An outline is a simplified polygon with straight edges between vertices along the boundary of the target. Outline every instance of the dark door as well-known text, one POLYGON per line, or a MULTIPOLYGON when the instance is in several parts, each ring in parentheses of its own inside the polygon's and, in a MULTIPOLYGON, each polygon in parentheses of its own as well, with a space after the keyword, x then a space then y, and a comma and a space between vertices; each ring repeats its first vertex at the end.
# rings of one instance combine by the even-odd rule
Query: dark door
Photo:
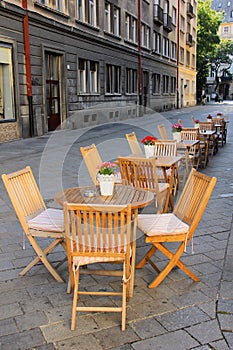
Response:
POLYGON ((48 54, 46 56, 46 108, 48 124, 48 131, 52 131, 56 129, 60 126, 61 121, 60 108, 60 83, 59 79, 60 73, 59 74, 60 68, 59 70, 60 62, 60 58, 58 55, 48 54))

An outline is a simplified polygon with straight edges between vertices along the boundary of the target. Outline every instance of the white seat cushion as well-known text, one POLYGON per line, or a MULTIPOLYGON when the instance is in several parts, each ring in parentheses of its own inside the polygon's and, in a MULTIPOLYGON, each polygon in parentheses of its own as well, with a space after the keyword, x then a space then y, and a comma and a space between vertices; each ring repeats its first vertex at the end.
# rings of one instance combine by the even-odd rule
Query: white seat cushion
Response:
POLYGON ((138 226, 141 231, 148 236, 162 235, 169 234, 169 235, 174 234, 174 235, 179 234, 185 233, 186 234, 189 230, 189 225, 183 222, 173 214, 171 213, 165 213, 163 214, 142 214, 138 215, 138 226))
POLYGON ((35 217, 27 221, 28 225, 29 228, 41 231, 56 232, 64 232, 64 217, 63 210, 48 208, 41 213, 35 217))

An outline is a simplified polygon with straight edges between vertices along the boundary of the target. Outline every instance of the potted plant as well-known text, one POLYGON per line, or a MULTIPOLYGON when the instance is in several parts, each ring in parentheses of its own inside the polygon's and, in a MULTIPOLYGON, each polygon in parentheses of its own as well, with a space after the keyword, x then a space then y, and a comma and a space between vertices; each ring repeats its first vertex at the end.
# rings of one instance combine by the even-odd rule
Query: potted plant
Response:
POLYGON ((149 158, 154 156, 155 150, 155 141, 158 140, 157 138, 153 136, 148 135, 140 141, 143 143, 146 157, 149 158))
POLYGON ((194 121, 195 125, 194 123, 194 128, 199 128, 200 125, 198 124, 200 123, 199 119, 195 119, 194 121))
POLYGON ((176 124, 175 122, 173 125, 172 123, 172 127, 173 139, 179 141, 181 140, 181 133, 183 126, 181 123, 176 124))
POLYGON ((99 182, 100 186, 100 191, 101 195, 105 196, 109 196, 113 194, 114 184, 115 180, 115 176, 117 167, 115 163, 108 162, 104 162, 98 166, 98 171, 97 178, 99 182))

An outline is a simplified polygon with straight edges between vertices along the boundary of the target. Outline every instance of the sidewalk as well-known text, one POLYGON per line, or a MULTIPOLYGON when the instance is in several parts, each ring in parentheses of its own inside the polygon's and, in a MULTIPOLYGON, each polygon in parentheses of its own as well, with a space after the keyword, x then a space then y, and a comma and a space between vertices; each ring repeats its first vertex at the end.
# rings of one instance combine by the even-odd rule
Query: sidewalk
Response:
MULTIPOLYGON (((191 244, 183 259, 200 278, 201 282, 195 283, 178 269, 174 269, 158 288, 152 289, 146 287, 156 273, 147 265, 141 270, 136 270, 136 275, 134 296, 127 305, 127 327, 125 332, 120 332, 120 314, 102 313, 78 315, 76 331, 70 331, 72 295, 66 295, 66 285, 57 283, 42 265, 35 267, 22 278, 18 274, 35 253, 27 243, 26 250, 22 250, 23 242, 22 229, 15 215, 1 180, 0 190, 0 349, 5 350, 79 350, 114 350, 178 350, 193 349, 204 350, 213 349, 218 350, 233 349, 233 231, 232 222, 233 182, 232 178, 233 168, 233 113, 231 104, 212 105, 200 106, 132 119, 124 122, 100 126, 83 130, 66 130, 41 137, 0 144, 1 175, 30 165, 41 189, 42 194, 49 206, 57 205, 53 202, 54 194, 62 188, 80 185, 89 182, 79 149, 80 146, 97 143, 103 159, 115 159, 120 154, 127 154, 128 150, 124 134, 132 130, 136 131, 139 140, 147 134, 157 135, 156 122, 170 123, 180 118, 186 126, 191 126, 190 115, 203 119, 206 114, 221 111, 228 114, 230 122, 228 130, 227 143, 210 161, 207 168, 199 170, 211 176, 216 176, 218 180, 204 215, 196 231, 194 242, 194 256, 191 252, 191 244)), ((147 247, 142 236, 137 243, 137 261, 147 247)), ((60 249, 51 255, 51 260, 55 262, 62 260, 64 254, 60 249)), ((86 284, 97 285, 102 279, 83 276, 86 284)), ((58 272, 67 280, 67 265, 63 263, 58 272)), ((158 265, 163 264, 163 257, 158 254, 158 265)), ((109 282, 110 288, 114 284, 109 282)))

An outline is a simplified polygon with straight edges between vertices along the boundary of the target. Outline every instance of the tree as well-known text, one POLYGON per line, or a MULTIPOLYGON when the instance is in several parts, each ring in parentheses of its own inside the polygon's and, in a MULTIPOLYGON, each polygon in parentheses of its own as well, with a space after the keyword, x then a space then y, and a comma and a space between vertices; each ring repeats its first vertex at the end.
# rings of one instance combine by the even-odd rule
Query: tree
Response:
POLYGON ((233 61, 232 57, 233 53, 233 42, 229 40, 221 40, 219 44, 215 46, 215 48, 213 52, 208 58, 211 69, 214 73, 216 85, 215 87, 215 91, 217 91, 219 86, 220 78, 223 77, 231 76, 231 74, 229 70, 233 61))
POLYGON ((211 9, 211 0, 198 0, 198 8, 197 31, 197 96, 201 96, 203 86, 205 86, 206 81, 209 71, 209 63, 208 58, 214 53, 216 46, 220 41, 218 34, 218 29, 221 22, 223 18, 223 12, 218 12, 211 9))

